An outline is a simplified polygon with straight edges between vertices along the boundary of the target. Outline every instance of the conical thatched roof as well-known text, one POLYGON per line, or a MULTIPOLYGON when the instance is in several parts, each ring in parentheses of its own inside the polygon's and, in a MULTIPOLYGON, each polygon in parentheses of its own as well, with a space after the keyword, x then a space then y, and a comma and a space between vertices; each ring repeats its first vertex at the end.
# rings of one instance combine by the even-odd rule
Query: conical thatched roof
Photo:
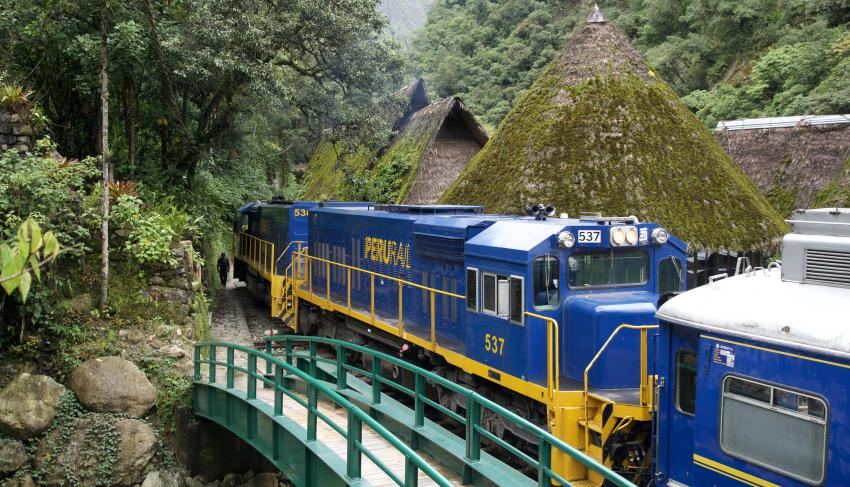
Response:
POLYGON ((606 214, 631 215, 661 223, 696 249, 748 250, 765 247, 786 231, 782 219, 664 81, 658 78, 620 32, 595 11, 501 123, 488 144, 473 160, 440 201, 449 203, 482 204, 490 211, 517 213, 528 203, 552 203, 562 212, 602 211, 606 214))
POLYGON ((838 207, 850 205, 850 114, 839 115, 780 117, 719 122, 714 137, 782 215, 789 216, 795 208, 838 207))
MULTIPOLYGON (((354 154, 345 152, 341 143, 333 144, 327 136, 320 141, 308 165, 304 199, 366 199, 382 202, 405 203, 434 203, 464 169, 469 161, 487 142, 487 133, 459 97, 450 97, 431 104, 421 79, 393 94, 390 100, 403 100, 405 107, 393 112, 395 118, 391 119, 395 134, 386 146, 377 151, 361 150, 354 154)), ((386 101, 380 108, 388 113, 398 102, 386 101)))

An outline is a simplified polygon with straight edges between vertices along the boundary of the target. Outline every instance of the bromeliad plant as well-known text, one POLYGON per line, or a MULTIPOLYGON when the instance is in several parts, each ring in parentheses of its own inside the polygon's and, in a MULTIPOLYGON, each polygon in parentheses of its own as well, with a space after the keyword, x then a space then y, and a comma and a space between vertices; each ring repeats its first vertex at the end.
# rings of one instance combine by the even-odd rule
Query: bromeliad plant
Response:
POLYGON ((32 283, 34 274, 36 280, 41 280, 41 268, 56 259, 60 253, 60 246, 53 232, 49 231, 42 234, 39 224, 29 217, 18 227, 17 238, 10 243, 0 243, 0 283, 8 295, 17 290, 20 294, 22 301, 26 302, 32 283))

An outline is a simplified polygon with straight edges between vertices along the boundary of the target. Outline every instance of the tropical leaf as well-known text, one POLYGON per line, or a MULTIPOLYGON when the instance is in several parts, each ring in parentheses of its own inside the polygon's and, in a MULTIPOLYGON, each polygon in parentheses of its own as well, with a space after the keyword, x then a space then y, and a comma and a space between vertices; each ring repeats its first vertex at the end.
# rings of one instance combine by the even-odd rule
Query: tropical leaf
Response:
POLYGON ((32 279, 30 272, 26 271, 20 276, 18 285, 18 289, 21 294, 22 301, 25 302, 29 293, 31 285, 32 279))

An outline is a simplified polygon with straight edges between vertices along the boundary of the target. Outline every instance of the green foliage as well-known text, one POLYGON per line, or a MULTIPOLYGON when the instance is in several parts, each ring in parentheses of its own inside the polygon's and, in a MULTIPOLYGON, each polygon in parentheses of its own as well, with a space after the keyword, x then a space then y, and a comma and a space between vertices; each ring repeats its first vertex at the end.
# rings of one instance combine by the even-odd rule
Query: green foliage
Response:
POLYGON ((15 151, 7 151, 0 156, 0 238, 7 239, 13 238, 20 223, 28 217, 37 222, 43 230, 52 232, 63 245, 63 251, 72 256, 78 256, 91 249, 91 228, 87 222, 92 217, 91 208, 83 204, 83 200, 88 194, 90 185, 99 174, 92 157, 80 161, 55 158, 51 155, 55 147, 49 139, 43 139, 36 144, 34 157, 24 157, 15 151))
MULTIPOLYGON (((840 113, 850 111, 850 15, 845 2, 834 0, 614 0, 601 5, 611 20, 632 39, 633 44, 709 128, 719 120, 756 116, 840 113)), ((545 0, 469 1, 437 0, 429 13, 428 24, 412 41, 417 74, 422 74, 439 96, 460 95, 476 114, 492 126, 498 124, 589 13, 590 5, 584 2, 567 3, 545 0)))
POLYGON ((21 85, 11 84, 0 85, 0 107, 1 107, 9 111, 19 111, 23 109, 27 109, 31 104, 30 99, 33 91, 25 90, 21 85))
MULTIPOLYGON (((396 85, 403 58, 397 53, 398 44, 381 35, 385 21, 376 8, 376 0, 354 0, 343 2, 294 2, 287 0, 186 0, 177 2, 121 1, 109 0, 108 39, 111 150, 117 178, 136 179, 161 193, 171 193, 171 186, 191 186, 209 155, 224 170, 236 159, 261 163, 269 179, 288 187, 289 166, 305 160, 321 127, 343 124, 371 134, 374 120, 371 104, 375 96, 396 85)), ((0 15, 0 37, 6 47, 0 54, 0 62, 10 79, 23 79, 38 88, 35 97, 55 127, 61 127, 60 152, 77 157, 96 153, 101 3, 60 0, 48 2, 29 2, 16 6, 14 15, 0 15)))
MULTIPOLYGON (((45 463, 44 468, 61 472, 63 485, 76 486, 88 485, 105 487, 112 484, 114 467, 118 458, 118 435, 115 425, 123 416, 119 414, 87 412, 69 390, 60 399, 57 414, 44 436, 54 435, 56 439, 49 452, 50 460, 45 463), (90 460, 73 466, 63 462, 64 458, 62 453, 71 448, 91 456, 90 460), (87 433, 82 440, 82 444, 72 445, 76 428, 84 420, 88 425, 87 433)), ((45 471, 35 470, 30 473, 39 485, 46 481, 45 471)), ((29 446, 32 454, 35 443, 29 446)))
POLYGON ((41 280, 41 267, 56 259, 60 251, 59 243, 53 233, 49 231, 43 234, 39 225, 33 219, 27 219, 18 228, 16 241, 10 243, 0 242, 0 283, 7 294, 11 294, 16 290, 20 293, 21 301, 26 302, 34 276, 36 281, 41 280))

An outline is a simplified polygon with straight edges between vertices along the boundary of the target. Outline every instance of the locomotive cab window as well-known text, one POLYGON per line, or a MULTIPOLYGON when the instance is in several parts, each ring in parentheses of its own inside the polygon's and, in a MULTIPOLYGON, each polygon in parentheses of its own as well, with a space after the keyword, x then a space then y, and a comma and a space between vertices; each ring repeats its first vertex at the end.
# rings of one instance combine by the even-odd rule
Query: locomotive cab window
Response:
POLYGON ((688 415, 694 415, 695 411, 696 395, 697 365, 697 355, 694 351, 686 350, 680 350, 676 353, 675 388, 676 407, 679 411, 688 415))
POLYGON ((482 279, 482 312, 506 318, 518 324, 522 324, 524 307, 523 290, 523 279, 519 277, 493 274, 485 272, 482 279))
POLYGON ((658 294, 662 295, 669 292, 678 292, 682 290, 683 275, 682 270, 682 264, 680 259, 671 256, 661 260, 658 269, 658 294))
POLYGON ((477 311, 478 287, 478 270, 474 268, 467 268, 466 273, 466 299, 467 309, 471 311, 477 311))
POLYGON ((534 306, 539 309, 554 309, 558 307, 560 301, 559 286, 559 258, 547 254, 539 257, 535 258, 532 264, 533 300, 534 306))
POLYGON ((720 445, 727 453, 746 461, 813 485, 821 483, 824 477, 826 454, 826 430, 827 406, 823 400, 815 396, 756 381, 728 375, 723 382, 720 428, 720 445))
POLYGON ((648 256, 645 252, 638 250, 619 250, 611 249, 610 251, 598 252, 577 253, 569 256, 568 283, 570 288, 618 287, 644 285, 647 281, 648 256))

